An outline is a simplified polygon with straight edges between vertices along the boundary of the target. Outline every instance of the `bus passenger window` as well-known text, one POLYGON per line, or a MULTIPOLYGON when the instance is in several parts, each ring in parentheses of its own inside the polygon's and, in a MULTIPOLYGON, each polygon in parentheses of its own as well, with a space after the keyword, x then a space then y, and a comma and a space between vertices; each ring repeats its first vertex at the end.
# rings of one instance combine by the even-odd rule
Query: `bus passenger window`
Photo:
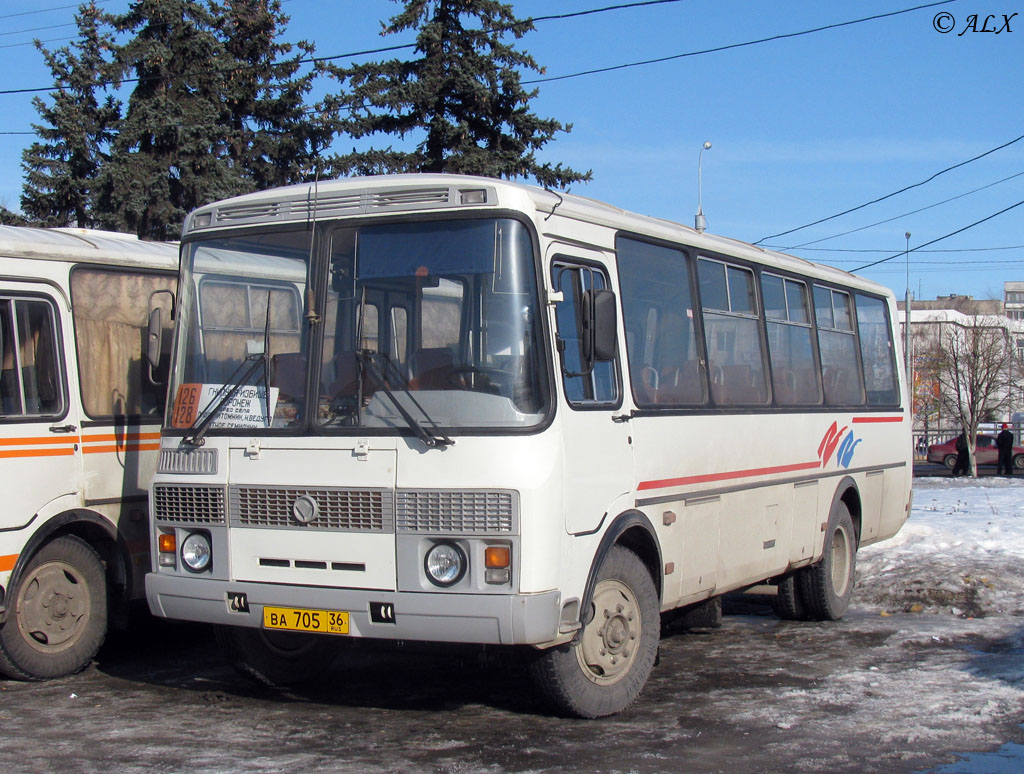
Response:
POLYGON ((753 274, 750 270, 707 258, 699 258, 698 269, 711 384, 711 395, 717 405, 753 405, 766 403, 768 399, 766 369, 761 343, 760 322, 757 311, 753 274))
POLYGON ((55 333, 54 312, 49 302, 17 299, 0 301, 2 324, 0 332, 0 347, 2 351, 2 377, 0 381, 0 413, 5 416, 57 415, 63 411, 63 398, 55 333))
POLYGON ((773 391, 776 404, 781 406, 816 405, 821 403, 821 386, 812 346, 812 330, 809 319, 807 286, 802 282, 764 273, 761 278, 762 292, 764 300, 769 355, 771 366, 773 391))
POLYGON ((860 364, 850 312, 850 298, 848 293, 815 285, 814 290, 815 312, 817 319, 819 349, 821 358, 822 380, 826 405, 835 406, 857 406, 865 404, 861 376, 860 364))
POLYGON ((704 373, 701 367, 693 316, 688 259, 682 251, 620 236, 616 243, 631 388, 636 405, 645 408, 691 407, 705 404, 707 392, 704 373))
POLYGON ((882 299, 868 296, 858 293, 856 297, 857 320, 861 352, 864 370, 867 405, 896 405, 899 401, 899 392, 896 374, 894 353, 886 304, 882 299))

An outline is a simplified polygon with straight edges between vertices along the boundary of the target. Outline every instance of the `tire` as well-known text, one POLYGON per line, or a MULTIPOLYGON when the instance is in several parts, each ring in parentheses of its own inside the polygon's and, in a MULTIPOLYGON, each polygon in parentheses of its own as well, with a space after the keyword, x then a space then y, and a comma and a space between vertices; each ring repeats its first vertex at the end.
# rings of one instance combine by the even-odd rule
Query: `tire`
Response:
POLYGON ((944 466, 949 470, 953 470, 956 466, 956 462, 957 458, 956 455, 948 454, 950 455, 946 455, 943 461, 944 466))
POLYGON ((777 580, 777 595, 773 603, 774 610, 780 619, 787 620, 805 620, 807 616, 807 608, 804 602, 799 578, 805 570, 798 570, 777 580))
POLYGON ((647 680, 656 658, 660 633, 659 601, 653 579, 645 566, 634 552, 617 544, 612 547, 599 569, 590 608, 590 619, 572 642, 543 651, 530 665, 529 670, 535 685, 560 714, 582 718, 593 718, 611 715, 623 710, 636 700, 647 680))
POLYGON ((1024 469, 1024 454, 1016 454, 1012 459, 1012 464, 1014 469, 1024 469))
POLYGON ((822 558, 816 565, 806 568, 799 577, 799 585, 808 617, 814 620, 836 620, 842 618, 848 608, 854 586, 857 544, 855 531, 849 510, 845 503, 838 501, 834 507, 828 523, 822 558))
POLYGON ((271 687, 282 687, 307 682, 321 675, 329 669, 338 652, 336 645, 329 636, 294 632, 271 632, 258 628, 226 626, 214 626, 215 637, 226 659, 240 674, 260 684, 271 687))
POLYGON ((104 565, 94 549, 76 536, 61 536, 46 544, 31 558, 9 598, 11 606, 6 620, 0 629, 0 671, 13 678, 34 681, 58 678, 78 672, 87 666, 100 648, 107 631, 107 591, 104 565))

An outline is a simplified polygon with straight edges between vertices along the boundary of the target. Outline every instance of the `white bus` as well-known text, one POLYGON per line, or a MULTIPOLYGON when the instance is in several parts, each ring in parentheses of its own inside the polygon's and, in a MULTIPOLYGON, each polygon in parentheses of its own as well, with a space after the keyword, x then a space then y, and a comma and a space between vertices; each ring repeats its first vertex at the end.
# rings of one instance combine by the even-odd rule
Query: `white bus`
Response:
POLYGON ((181 292, 159 465, 151 491, 154 566, 146 582, 150 608, 156 615, 213 623, 226 653, 240 670, 269 683, 311 678, 335 657, 339 637, 525 646, 536 683, 562 713, 590 717, 612 714, 636 699, 656 659, 661 614, 717 605, 721 594, 768 581, 778 588, 778 611, 791 618, 834 619, 844 614, 852 591, 856 549, 895 534, 906 518, 910 499, 910 413, 894 335, 891 291, 850 274, 574 196, 496 180, 440 175, 357 178, 257 193, 200 208, 187 219, 183 232, 181 292), (250 264, 218 275, 219 255, 250 264))
POLYGON ((102 642, 109 622, 124 621, 128 601, 144 598, 144 577, 150 566, 147 490, 156 462, 166 390, 166 374, 152 373, 143 356, 151 308, 162 308, 168 322, 178 263, 176 245, 146 243, 125 235, 78 229, 41 229, 0 226, 0 481, 4 504, 0 512, 0 673, 14 678, 39 680, 73 673, 88 664, 102 642))

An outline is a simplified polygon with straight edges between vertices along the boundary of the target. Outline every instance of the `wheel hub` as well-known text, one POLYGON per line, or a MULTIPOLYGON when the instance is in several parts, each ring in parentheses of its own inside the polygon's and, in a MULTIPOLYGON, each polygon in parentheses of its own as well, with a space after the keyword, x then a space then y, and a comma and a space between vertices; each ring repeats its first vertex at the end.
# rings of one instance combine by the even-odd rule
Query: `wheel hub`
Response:
POLYGON ((50 653, 72 646, 82 631, 89 612, 88 591, 79 581, 69 565, 58 561, 39 566, 22 584, 19 596, 17 618, 19 626, 26 636, 26 641, 38 649, 50 653))
POLYGON ((608 684, 616 682, 626 674, 635 659, 637 640, 641 627, 639 610, 635 597, 629 588, 618 580, 605 580, 596 585, 593 601, 594 616, 582 634, 577 653, 584 672, 590 679, 599 684, 608 684))

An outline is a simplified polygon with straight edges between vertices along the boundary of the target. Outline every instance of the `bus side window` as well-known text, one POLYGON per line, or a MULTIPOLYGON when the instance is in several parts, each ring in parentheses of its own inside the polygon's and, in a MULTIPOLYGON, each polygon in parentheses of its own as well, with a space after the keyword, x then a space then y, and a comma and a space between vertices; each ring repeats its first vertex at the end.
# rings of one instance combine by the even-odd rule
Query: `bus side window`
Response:
POLYGON ((753 273, 748 269, 703 257, 698 260, 698 273, 704 324, 711 378, 711 395, 716 405, 753 405, 766 403, 768 399, 766 369, 761 340, 761 329, 753 273))
POLYGON ((888 314, 885 302, 881 299, 858 293, 856 297, 856 312, 861 354, 864 368, 866 395, 868 405, 895 405, 899 403, 899 390, 895 364, 895 356, 888 314))
MULTIPOLYGON (((152 303, 163 308, 162 321, 168 341, 172 324, 169 299, 176 288, 176 278, 172 275, 79 266, 71 273, 71 289, 80 381, 85 412, 91 418, 156 415, 165 407, 166 384, 151 384, 148 377, 144 348, 148 324, 148 304, 152 303)), ((163 346, 160 372, 169 367, 170 346, 163 346)), ((157 382, 167 381, 157 376, 157 382)))
POLYGON ((701 406, 707 401, 707 387, 695 329, 688 258, 682 251, 620 236, 616 242, 623 313, 627 334, 627 353, 633 398, 637 406, 643 408, 673 408, 701 406))
POLYGON ((56 343, 54 309, 48 302, 36 300, 15 299, 0 301, 0 314, 2 321, 0 332, 0 347, 2 351, 2 377, 0 381, 0 413, 7 417, 39 415, 54 416, 63 412, 63 392, 56 343))
POLYGON ((562 364, 563 380, 567 400, 572 404, 616 404, 619 398, 614 361, 596 362, 591 373, 579 375, 583 371, 582 306, 585 292, 589 290, 604 290, 608 284, 606 278, 599 270, 583 266, 555 263, 552 268, 552 280, 555 288, 562 291, 564 300, 556 305, 557 342, 562 364))
POLYGON ((825 403, 832 406, 864 406, 864 395, 855 334, 850 313, 850 297, 847 292, 835 290, 816 284, 813 290, 825 403))

